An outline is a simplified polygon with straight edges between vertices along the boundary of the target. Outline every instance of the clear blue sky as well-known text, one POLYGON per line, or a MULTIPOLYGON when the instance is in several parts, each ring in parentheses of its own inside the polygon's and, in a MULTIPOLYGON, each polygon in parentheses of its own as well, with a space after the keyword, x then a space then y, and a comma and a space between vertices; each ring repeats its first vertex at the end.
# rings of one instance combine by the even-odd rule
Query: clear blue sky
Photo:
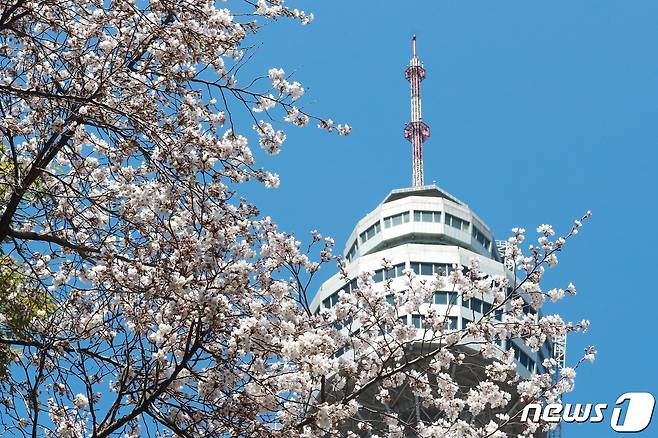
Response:
MULTIPOLYGON (((312 228, 334 237, 340 250, 356 221, 381 201, 389 190, 410 185, 410 145, 402 138, 402 127, 409 117, 409 87, 403 76, 412 33, 418 34, 418 49, 428 73, 423 85, 423 116, 433 131, 425 149, 425 176, 469 204, 502 239, 514 225, 533 230, 540 223, 550 223, 564 232, 574 219, 590 208, 595 214, 579 236, 569 244, 556 269, 548 273, 546 286, 555 287, 574 281, 579 295, 547 309, 571 320, 590 319, 591 333, 569 338, 568 357, 577 359, 586 345, 595 344, 600 352, 596 362, 579 370, 576 387, 566 401, 614 403, 619 394, 629 391, 648 391, 658 396, 655 341, 658 300, 654 272, 658 234, 656 216, 658 110, 658 1, 424 1, 365 1, 293 2, 289 5, 315 12, 316 20, 306 28, 278 22, 265 29, 255 68, 278 66, 292 72, 308 88, 304 101, 306 110, 352 124, 355 132, 348 138, 331 136, 314 129, 289 129, 289 140, 278 157, 261 159, 260 164, 282 175, 279 190, 249 190, 250 199, 284 228, 305 239, 312 228)), ((564 437, 617 437, 609 427, 610 409, 603 425, 567 426, 564 437)), ((658 417, 649 428, 637 437, 658 437, 658 417)), ((335 272, 328 268, 323 279, 335 272)))

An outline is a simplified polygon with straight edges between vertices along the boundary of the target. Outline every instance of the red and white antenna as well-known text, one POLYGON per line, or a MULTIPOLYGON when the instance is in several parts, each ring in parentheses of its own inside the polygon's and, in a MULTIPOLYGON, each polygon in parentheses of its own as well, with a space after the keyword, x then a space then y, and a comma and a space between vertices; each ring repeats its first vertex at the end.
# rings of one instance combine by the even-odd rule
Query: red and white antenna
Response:
POLYGON ((420 92, 420 82, 424 79, 426 74, 421 62, 416 53, 416 36, 414 35, 412 39, 412 57, 409 65, 405 71, 405 78, 410 82, 411 88, 411 121, 405 125, 404 132, 404 137, 412 143, 412 187, 424 186, 423 157, 423 143, 430 135, 429 126, 422 121, 421 101, 420 92))

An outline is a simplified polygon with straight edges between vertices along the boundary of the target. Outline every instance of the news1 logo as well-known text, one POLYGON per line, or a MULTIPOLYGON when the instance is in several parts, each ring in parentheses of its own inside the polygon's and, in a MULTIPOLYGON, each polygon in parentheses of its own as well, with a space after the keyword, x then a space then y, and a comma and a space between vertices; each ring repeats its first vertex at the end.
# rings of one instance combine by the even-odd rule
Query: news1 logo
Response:
MULTIPOLYGON (((609 406, 605 403, 595 405, 588 403, 584 405, 578 403, 574 405, 568 403, 564 404, 552 403, 544 406, 540 404, 528 404, 523 410, 521 418, 522 423, 528 421, 537 422, 541 420, 550 423, 557 423, 562 420, 567 423, 586 423, 600 423, 605 419, 604 412, 609 406), (532 416, 529 415, 532 410, 532 416)), ((651 421, 655 404, 655 399, 652 394, 645 392, 630 392, 621 395, 616 401, 610 421, 611 428, 617 432, 640 432, 647 428, 651 421), (624 408, 623 406, 628 400, 628 405, 624 408)))

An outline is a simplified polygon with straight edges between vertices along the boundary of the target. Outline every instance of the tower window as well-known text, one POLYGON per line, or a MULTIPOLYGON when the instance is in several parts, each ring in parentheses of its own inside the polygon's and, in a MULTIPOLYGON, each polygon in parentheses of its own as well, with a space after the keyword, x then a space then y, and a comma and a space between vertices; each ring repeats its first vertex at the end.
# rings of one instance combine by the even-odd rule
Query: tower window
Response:
POLYGON ((487 249, 491 248, 490 247, 490 240, 486 237, 482 231, 477 228, 477 227, 473 226, 472 229, 472 235, 481 245, 487 249))
POLYGON ((355 241, 350 248, 346 256, 347 261, 349 262, 353 261, 356 256, 357 250, 358 249, 357 242, 355 241))
POLYGON ((443 263, 434 263, 414 262, 410 262, 410 268, 418 275, 432 275, 436 274, 443 275, 448 275, 453 269, 451 264, 443 263))
POLYGON ((462 231, 468 231, 469 226, 469 222, 467 221, 452 215, 448 213, 445 213, 445 222, 446 224, 458 229, 462 231))
POLYGON ((409 222, 410 215, 408 211, 404 212, 384 218, 384 228, 388 228, 399 225, 409 222))
POLYGON ((535 364, 534 360, 517 346, 514 342, 508 341, 508 348, 512 347, 511 348, 514 352, 514 356, 517 361, 525 368, 529 370, 530 372, 534 372, 535 364))
POLYGON ((472 299, 463 301, 463 307, 469 308, 479 313, 482 313, 483 303, 483 301, 477 298, 470 298, 472 299))
POLYGON ((388 279, 395 278, 403 275, 403 272, 405 268, 405 263, 400 263, 385 271, 385 278, 388 279))
POLYGON ((458 293, 454 292, 439 291, 434 293, 434 304, 456 304, 457 300, 457 294, 458 293))
POLYGON ((367 229, 367 230, 360 234, 361 243, 363 243, 367 241, 373 237, 381 231, 381 226, 379 222, 377 222, 367 229))
POLYGON ((440 223, 441 219, 441 211, 430 211, 414 210, 414 221, 419 222, 433 222, 440 223))

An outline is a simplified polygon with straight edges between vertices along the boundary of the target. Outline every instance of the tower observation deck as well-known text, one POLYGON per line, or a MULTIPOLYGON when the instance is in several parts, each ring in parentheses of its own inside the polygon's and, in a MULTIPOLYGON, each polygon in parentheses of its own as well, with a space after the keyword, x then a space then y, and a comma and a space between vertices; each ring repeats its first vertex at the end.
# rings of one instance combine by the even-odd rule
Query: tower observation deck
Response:
MULTIPOLYGON (((506 277, 512 285, 517 280, 509 265, 505 266, 501 252, 504 248, 504 242, 496 242, 492 231, 483 220, 465 203, 435 184, 424 185, 422 151, 423 143, 429 136, 429 129, 421 117, 420 83, 425 76, 425 71, 416 54, 416 38, 412 39, 413 55, 405 74, 411 85, 411 121, 406 125, 404 135, 412 144, 412 187, 393 190, 371 211, 359 220, 346 241, 343 252, 347 277, 337 273, 322 284, 310 305, 311 312, 332 311, 338 302, 340 292, 350 293, 358 288, 360 273, 371 272, 375 287, 390 288, 397 294, 404 294, 408 285, 404 270, 413 270, 417 277, 428 279, 437 275, 448 275, 455 269, 469 266, 474 258, 479 259, 479 270, 486 274, 506 277), (389 260, 392 268, 382 269, 383 258, 389 260)), ((431 311, 437 311, 449 317, 449 330, 465 330, 468 324, 486 316, 502 321, 502 313, 511 310, 510 304, 502 311, 493 312, 494 300, 492 293, 486 293, 467 300, 447 288, 435 292, 431 301, 421 305, 418 314, 406 314, 403 309, 398 309, 400 321, 418 329, 418 351, 423 348, 427 331, 422 322, 424 315, 431 311)), ((399 389, 384 406, 375 393, 364 392, 359 399, 364 408, 359 417, 373 424, 378 421, 376 412, 395 412, 396 416, 409 424, 434 421, 444 414, 437 408, 423 405, 408 387, 399 389)), ((500 339, 497 343, 497 358, 505 352, 513 349, 517 376, 526 379, 539 372, 544 372, 543 360, 554 356, 554 341, 549 340, 536 351, 532 351, 519 339, 500 339)), ((468 357, 460 366, 454 366, 448 371, 461 388, 473 387, 485 379, 484 368, 490 363, 479 354, 479 347, 473 343, 466 342, 457 349, 468 357)), ((524 301, 523 310, 526 316, 539 317, 539 311, 534 308, 527 296, 519 294, 524 301)), ((356 424, 347 424, 349 430, 359 436, 372 436, 375 432, 359 430, 356 424)), ((359 332, 358 323, 339 329, 349 335, 359 332)), ((509 406, 519 406, 519 400, 514 388, 505 388, 513 396, 509 406)), ((511 437, 520 432, 520 427, 511 425, 506 431, 511 437)), ((351 355, 353 351, 338 351, 336 355, 351 355)), ((564 344, 559 344, 557 349, 564 353, 564 344)), ((536 437, 545 437, 546 433, 537 433, 536 437)), ((551 437, 560 435, 553 430, 551 437)), ((482 420, 485 425, 488 420, 485 416, 482 420)), ((491 419, 497 413, 491 412, 491 419)))

